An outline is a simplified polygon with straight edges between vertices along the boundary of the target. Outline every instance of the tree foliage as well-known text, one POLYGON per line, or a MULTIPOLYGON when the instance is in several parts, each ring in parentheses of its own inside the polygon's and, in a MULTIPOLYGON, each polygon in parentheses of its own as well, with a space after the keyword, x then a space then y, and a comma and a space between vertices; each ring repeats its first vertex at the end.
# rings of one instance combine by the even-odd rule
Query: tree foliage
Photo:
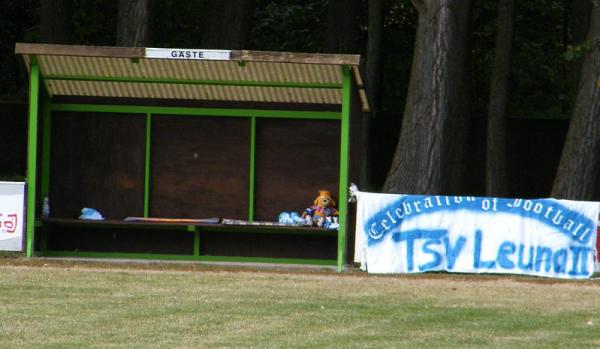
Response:
POLYGON ((250 46, 255 49, 273 51, 312 52, 320 51, 321 38, 324 31, 324 19, 326 11, 326 2, 322 0, 311 0, 307 1, 295 0, 258 0, 254 18, 254 24, 250 41, 250 46))
POLYGON ((118 0, 103 1, 101 2, 93 0, 74 0, 73 21, 73 32, 72 36, 73 44, 110 46, 115 45, 116 41, 117 24, 118 0))
POLYGON ((72 24, 73 0, 47 0, 41 2, 40 29, 42 42, 52 44, 67 44, 71 42, 72 30, 72 24))
MULTIPOLYGON (((530 0, 528 1, 515 1, 514 17, 512 68, 509 88, 511 95, 508 113, 511 117, 567 118, 566 101, 566 64, 562 56, 569 39, 569 30, 566 19, 568 14, 567 1, 530 0)), ((473 90, 481 92, 473 95, 473 110, 476 116, 486 115, 489 92, 489 77, 492 71, 496 29, 496 0, 481 0, 474 2, 472 33, 470 38, 472 50, 472 82, 473 90)))
POLYGON ((392 153, 397 143, 402 117, 400 111, 404 109, 409 82, 411 66, 413 58, 414 40, 416 31, 417 15, 416 11, 409 0, 393 1, 383 1, 383 24, 381 60, 381 89, 378 115, 372 121, 370 159, 370 180, 375 188, 380 188, 384 181, 392 160, 392 153))
POLYGON ((156 47, 198 47, 202 32, 202 28, 203 2, 196 0, 187 1, 169 0, 162 0, 155 3, 155 12, 157 15, 153 18, 152 25, 154 29, 153 41, 156 47))
POLYGON ((227 1, 215 0, 204 0, 202 19, 203 25, 201 39, 199 43, 202 47, 212 49, 246 49, 249 34, 252 23, 252 19, 255 8, 255 0, 231 0, 227 1))
MULTIPOLYGON (((365 56, 367 44, 368 0, 246 0, 226 1, 204 0, 153 0, 155 12, 149 24, 153 30, 152 45, 158 47, 203 47, 207 35, 216 37, 221 34, 210 34, 208 29, 244 31, 243 45, 227 44, 255 50, 310 52, 351 51, 365 56), (235 5, 252 4, 239 13, 245 24, 236 29, 233 22, 235 5), (211 14, 211 5, 221 8, 218 15, 211 14)), ((515 2, 512 65, 509 85, 510 99, 505 112, 510 121, 519 118, 542 118, 565 124, 574 110, 581 65, 585 58, 597 48, 595 43, 581 39, 587 31, 589 13, 594 0, 530 0, 515 2)), ((375 190, 383 184, 398 139, 410 89, 409 84, 413 62, 418 15, 410 0, 381 0, 382 24, 380 59, 381 70, 379 110, 370 127, 371 177, 375 190)), ((464 113, 480 125, 487 114, 496 34, 497 0, 478 0, 472 2, 467 43, 465 72, 470 90, 464 113)), ((42 42, 47 33, 41 26, 42 1, 25 0, 4 2, 0 14, 0 99, 26 101, 24 73, 14 57, 14 42, 42 42)), ((70 42, 74 44, 111 46, 116 44, 118 0, 52 0, 72 2, 70 42)), ((484 166, 472 166, 476 170, 469 175, 470 193, 482 194, 484 190, 483 180, 478 185, 473 178, 484 177, 484 166)), ((484 162, 483 152, 473 144, 486 144, 473 142, 468 152, 473 162, 484 162)), ((512 155, 508 159, 507 167, 521 166, 512 155)), ((552 176, 555 164, 545 164, 548 178, 552 176)), ((509 178, 509 184, 525 180, 518 177, 509 178)), ((524 143, 532 153, 537 145, 524 143)), ((546 192, 540 191, 537 195, 547 195, 550 191, 549 184, 546 192)), ((564 139, 558 137, 553 142, 560 145, 564 139)), ((419 103, 410 98, 408 104, 419 103)), ((474 125, 474 134, 480 138, 474 125)))
POLYGON ((0 98, 4 100, 24 100, 24 91, 18 94, 19 90, 23 90, 24 84, 22 70, 20 70, 14 55, 14 43, 20 41, 39 41, 39 8, 36 1, 28 0, 18 2, 12 1, 7 2, 2 5, 2 13, 0 16, 0 98))

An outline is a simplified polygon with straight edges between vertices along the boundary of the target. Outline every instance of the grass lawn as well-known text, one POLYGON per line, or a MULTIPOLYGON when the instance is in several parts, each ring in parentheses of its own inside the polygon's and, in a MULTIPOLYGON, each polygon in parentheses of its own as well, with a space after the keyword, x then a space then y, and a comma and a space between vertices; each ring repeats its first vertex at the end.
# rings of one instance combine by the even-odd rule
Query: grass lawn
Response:
POLYGON ((281 348, 295 347, 386 348, 596 348, 600 347, 600 280, 570 282, 537 278, 474 276, 451 274, 428 274, 413 276, 372 276, 357 272, 348 273, 233 269, 189 265, 171 266, 102 264, 41 260, 13 262, 0 261, 0 348, 72 347, 77 348, 109 347, 144 348, 200 347, 281 348))

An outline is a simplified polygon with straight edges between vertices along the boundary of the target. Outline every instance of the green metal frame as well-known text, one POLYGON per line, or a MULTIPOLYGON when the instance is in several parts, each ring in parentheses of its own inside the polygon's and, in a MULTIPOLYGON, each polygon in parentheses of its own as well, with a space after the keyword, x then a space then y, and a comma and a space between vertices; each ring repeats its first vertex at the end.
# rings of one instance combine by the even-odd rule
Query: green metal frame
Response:
MULTIPOLYGON (((78 256, 211 261, 266 262, 325 265, 336 265, 338 271, 343 270, 346 258, 348 180, 349 158, 350 112, 351 71, 349 66, 342 66, 343 84, 323 84, 247 81, 196 80, 174 79, 153 79, 79 76, 61 76, 55 75, 43 76, 44 80, 112 81, 121 82, 185 84, 201 84, 205 85, 278 87, 324 89, 340 89, 342 94, 341 112, 221 108, 159 107, 152 106, 52 103, 49 97, 44 100, 43 119, 41 195, 47 195, 49 190, 50 162, 51 116, 54 111, 69 112, 81 112, 145 114, 146 120, 144 196, 144 217, 149 216, 151 182, 150 177, 152 118, 160 116, 237 117, 250 118, 250 157, 248 205, 248 220, 254 220, 255 182, 256 123, 258 118, 302 119, 327 120, 340 120, 340 128, 339 209, 339 227, 337 233, 331 232, 323 235, 337 235, 337 260, 237 257, 200 255, 200 232, 233 231, 257 231, 250 226, 213 229, 203 227, 187 226, 182 228, 194 233, 193 253, 189 255, 170 255, 160 254, 46 251, 45 243, 42 244, 42 253, 48 256, 78 256)), ((28 159, 27 233, 27 257, 33 256, 35 219, 36 187, 38 97, 41 78, 37 62, 33 56, 31 60, 28 159)), ((278 228, 274 226, 271 232, 275 233, 278 228)), ((167 229, 159 226, 156 229, 167 229)), ((116 223, 116 227, 124 227, 116 223)), ((297 232, 303 234, 307 232, 297 232)))
POLYGON ((28 117, 29 121, 28 138, 27 178, 27 200, 26 223, 26 253, 27 257, 32 257, 34 252, 35 213, 36 211, 36 194, 37 148, 38 126, 38 110, 40 75, 39 66, 36 57, 32 57, 30 67, 29 104, 29 113, 28 117))
POLYGON ((181 116, 242 117, 271 118, 306 119, 341 120, 341 112, 321 111, 306 111, 284 110, 248 109, 216 108, 165 107, 122 105, 86 104, 73 104, 55 103, 51 105, 51 111, 82 112, 119 113, 144 114, 181 116))
POLYGON ((350 91, 351 83, 350 68, 344 65, 343 70, 342 110, 340 150, 339 190, 338 202, 339 216, 337 264, 337 270, 342 272, 346 258, 346 234, 347 226, 348 194, 349 146, 350 122, 350 91))

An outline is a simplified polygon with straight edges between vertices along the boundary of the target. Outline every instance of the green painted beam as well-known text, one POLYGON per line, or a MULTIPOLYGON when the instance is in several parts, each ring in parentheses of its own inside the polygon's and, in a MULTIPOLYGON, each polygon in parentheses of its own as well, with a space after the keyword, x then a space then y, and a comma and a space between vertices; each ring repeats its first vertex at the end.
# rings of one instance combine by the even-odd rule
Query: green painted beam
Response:
POLYGON ((56 103, 51 106, 51 111, 82 112, 119 113, 134 113, 145 114, 150 113, 154 115, 212 116, 233 117, 281 118, 300 119, 310 119, 341 120, 341 112, 321 111, 274 110, 250 109, 208 108, 165 107, 145 106, 117 105, 81 104, 68 104, 56 103))
POLYGON ((39 76, 40 78, 39 67, 36 57, 34 55, 31 59, 29 89, 29 111, 28 144, 27 167, 27 200, 26 223, 26 257, 32 257, 34 252, 35 218, 36 200, 37 152, 38 122, 39 76))
POLYGON ((255 162, 256 130, 256 118, 252 117, 250 121, 251 122, 250 133, 250 158, 249 181, 249 187, 248 218, 249 222, 254 220, 255 188, 255 162))
POLYGON ((159 254, 149 253, 132 253, 110 252, 93 252, 71 251, 56 251, 48 250, 44 255, 50 257, 77 257, 100 258, 123 258, 151 260, 170 260, 193 261, 222 262, 264 263, 296 264, 309 265, 335 266, 337 260, 323 259, 310 259, 288 258, 251 257, 225 256, 210 256, 202 255, 198 256, 190 255, 159 254))
POLYGON ((351 81, 350 68, 347 66, 343 66, 343 83, 344 87, 342 93, 342 110, 340 150, 339 190, 338 202, 339 214, 338 242, 337 261, 337 267, 338 271, 342 271, 346 261, 347 222, 348 196, 349 147, 350 125, 350 95, 351 81))
POLYGON ((52 80, 73 81, 111 82, 134 83, 147 83, 170 84, 202 85, 219 86, 265 87, 288 88, 321 89, 341 89, 343 84, 335 83, 302 83, 279 81, 256 81, 234 80, 218 80, 196 79, 153 78, 133 77, 120 77, 110 76, 106 77, 100 76, 70 75, 44 75, 44 79, 50 84, 52 80))
POLYGON ((150 177, 151 141, 151 114, 147 112, 146 117, 146 128, 145 151, 145 162, 144 193, 144 210, 143 214, 145 218, 149 216, 150 185, 150 177))

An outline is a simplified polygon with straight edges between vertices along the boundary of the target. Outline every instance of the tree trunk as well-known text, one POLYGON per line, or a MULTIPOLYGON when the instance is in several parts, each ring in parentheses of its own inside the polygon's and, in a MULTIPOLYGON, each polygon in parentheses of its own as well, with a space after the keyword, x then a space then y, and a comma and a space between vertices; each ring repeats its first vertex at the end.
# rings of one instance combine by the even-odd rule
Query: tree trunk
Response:
POLYGON ((52 44, 71 44, 73 3, 72 0, 47 0, 41 1, 40 27, 41 33, 41 42, 52 44))
POLYGON ((600 172, 600 9, 597 5, 593 7, 587 39, 593 46, 593 49, 586 54, 582 63, 577 95, 560 161, 552 190, 552 197, 579 200, 591 200, 594 196, 594 191, 600 172))
POLYGON ((409 88, 400 135, 392 163, 383 188, 384 192, 394 192, 426 194, 439 194, 449 190, 453 172, 452 163, 459 151, 464 148, 465 137, 456 137, 456 133, 464 122, 464 107, 465 67, 466 47, 470 9, 470 0, 412 0, 418 12, 418 21, 414 55, 409 88))
POLYGON ((498 13, 496 43, 494 61, 489 99, 487 125, 486 154, 486 196, 507 196, 508 192, 506 145, 506 112, 508 97, 508 84, 511 66, 512 39, 514 4, 513 0, 498 0, 498 13))
POLYGON ((151 0, 119 0, 117 35, 116 45, 127 47, 141 47, 148 46, 150 42, 150 36, 151 4, 151 0))
POLYGON ((366 84, 370 109, 370 115, 366 113, 363 115, 362 126, 361 149, 362 153, 361 172, 361 183, 365 190, 370 190, 371 186, 370 161, 371 154, 370 149, 370 140, 371 118, 375 118, 380 107, 381 73, 381 41, 383 26, 383 21, 382 0, 369 0, 368 5, 368 33, 366 59, 366 84))
POLYGON ((202 48, 213 49, 244 49, 249 37, 255 8, 255 0, 230 0, 226 1, 220 0, 206 0, 204 9, 203 20, 203 30, 201 44, 202 48))
POLYGON ((374 117, 379 107, 380 94, 381 68, 381 42, 383 26, 382 19, 382 0, 369 0, 368 19, 368 34, 366 58, 366 82, 371 110, 374 117))
MULTIPOLYGON (((571 33, 570 44, 573 45, 578 45, 584 43, 590 26, 590 19, 593 8, 592 1, 588 0, 573 0, 570 5, 569 12, 569 25, 571 33)), ((577 96, 579 81, 581 74, 581 68, 583 59, 577 59, 572 62, 569 62, 568 84, 569 88, 569 97, 568 99, 569 111, 572 112, 577 96)))
POLYGON ((326 30, 323 47, 323 52, 330 53, 356 53, 357 46, 356 41, 358 29, 356 18, 360 3, 360 0, 328 0, 328 10, 326 26, 326 30))

